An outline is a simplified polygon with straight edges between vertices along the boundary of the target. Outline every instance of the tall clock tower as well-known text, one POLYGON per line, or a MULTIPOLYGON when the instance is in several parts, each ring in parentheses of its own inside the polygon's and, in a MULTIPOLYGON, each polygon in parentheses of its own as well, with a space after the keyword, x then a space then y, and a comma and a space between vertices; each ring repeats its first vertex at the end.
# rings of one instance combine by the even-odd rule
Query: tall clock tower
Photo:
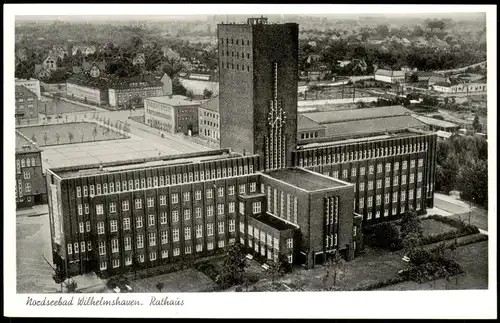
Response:
POLYGON ((265 17, 248 19, 246 24, 218 24, 219 75, 219 100, 221 148, 231 148, 237 152, 248 154, 259 154, 261 158, 261 169, 278 169, 291 166, 292 151, 296 149, 297 118, 298 54, 298 25, 294 23, 278 24, 270 24, 265 17))

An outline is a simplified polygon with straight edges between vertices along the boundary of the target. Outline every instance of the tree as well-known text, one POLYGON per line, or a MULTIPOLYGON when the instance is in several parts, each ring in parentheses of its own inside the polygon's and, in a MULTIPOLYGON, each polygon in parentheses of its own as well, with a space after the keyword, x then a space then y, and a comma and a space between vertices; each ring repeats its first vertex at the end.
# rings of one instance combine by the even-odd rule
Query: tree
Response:
POLYGON ((156 287, 159 291, 160 293, 164 287, 164 283, 160 281, 158 281, 158 284, 157 282, 156 287))
POLYGON ((43 137, 45 144, 46 146, 47 144, 48 137, 47 132, 45 132, 43 137))
POLYGON ((71 131, 68 133, 68 137, 71 144, 74 137, 73 133, 71 131))
POLYGON ((482 128, 479 120, 479 116, 476 114, 472 125, 475 132, 481 132, 482 128))
POLYGON ((404 240, 409 234, 413 233, 418 238, 423 238, 423 231, 421 221, 418 217, 417 213, 411 208, 403 214, 400 225, 401 229, 401 238, 404 240))
POLYGON ((55 134, 57 143, 58 145, 60 140, 60 135, 57 133, 55 134))
POLYGON ((205 88, 203 94, 204 97, 207 98, 211 98, 213 94, 213 92, 212 91, 205 88))
POLYGON ((346 273, 345 262, 341 257, 337 251, 328 259, 325 265, 325 269, 326 271, 325 275, 324 280, 325 285, 328 285, 329 280, 332 279, 334 289, 337 285, 338 281, 344 277, 346 273))
POLYGON ((94 138, 94 142, 98 133, 97 126, 95 126, 93 130, 92 134, 94 138))
POLYGON ((401 243, 399 231, 395 224, 387 222, 374 226, 372 237, 372 244, 378 247, 391 250, 396 250, 400 247, 401 243))
POLYGON ((417 83, 418 81, 418 75, 416 73, 412 73, 409 78, 410 83, 417 83))
POLYGON ((240 243, 236 243, 236 244, 228 246, 225 251, 225 257, 222 271, 220 280, 222 288, 227 288, 237 283, 241 282, 244 274, 245 268, 247 267, 246 258, 243 247, 240 243))

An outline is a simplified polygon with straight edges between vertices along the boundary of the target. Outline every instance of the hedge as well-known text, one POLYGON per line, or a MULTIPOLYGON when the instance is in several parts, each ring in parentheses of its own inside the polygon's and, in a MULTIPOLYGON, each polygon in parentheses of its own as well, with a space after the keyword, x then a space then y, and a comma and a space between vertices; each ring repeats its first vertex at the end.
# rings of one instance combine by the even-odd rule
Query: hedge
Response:
POLYGON ((476 226, 468 224, 461 220, 456 219, 435 214, 434 214, 427 217, 429 219, 433 219, 450 225, 458 229, 463 232, 469 232, 469 234, 472 234, 479 233, 479 229, 476 226))

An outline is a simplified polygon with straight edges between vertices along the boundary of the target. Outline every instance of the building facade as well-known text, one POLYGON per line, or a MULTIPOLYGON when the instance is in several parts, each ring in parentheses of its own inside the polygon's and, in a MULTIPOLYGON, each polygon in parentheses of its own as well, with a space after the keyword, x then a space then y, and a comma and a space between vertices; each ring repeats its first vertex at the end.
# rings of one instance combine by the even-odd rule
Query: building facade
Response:
POLYGON ((20 132, 16 131, 16 182, 15 184, 16 208, 30 207, 34 205, 47 203, 47 195, 46 184, 42 168, 41 150, 29 139, 24 136, 20 132))
POLYGON ((93 271, 106 275, 111 275, 137 268, 154 267, 189 256, 208 255, 238 241, 254 252, 270 259, 278 259, 279 255, 286 256, 290 263, 301 263, 307 268, 311 268, 337 247, 348 257, 354 257, 352 199, 352 184, 339 181, 302 169, 287 169, 264 172, 259 171, 259 155, 242 156, 223 150, 174 157, 99 165, 61 168, 47 171, 47 183, 49 190, 49 209, 54 263, 62 268, 71 276, 93 271), (152 161, 156 166, 148 166, 152 161))
POLYGON ((17 79, 16 77, 15 81, 15 85, 23 86, 25 87, 32 92, 35 93, 39 101, 41 98, 40 81, 36 79, 17 79))
POLYGON ((286 24, 269 24, 266 18, 249 18, 245 24, 218 24, 219 73, 220 91, 219 97, 221 133, 221 147, 230 147, 241 153, 259 154, 268 169, 280 168, 291 165, 291 151, 296 148, 297 125, 298 52, 298 25, 294 23, 286 24))
POLYGON ((405 74, 403 71, 391 70, 381 69, 377 69, 374 76, 375 76, 375 80, 388 83, 404 83, 405 81, 405 74))
POLYGON ((98 104, 108 104, 108 97, 107 82, 100 78, 96 78, 88 75, 82 74, 73 74, 66 82, 66 93, 68 97, 76 98, 82 100, 86 102, 98 104))
POLYGON ((220 96, 216 95, 206 102, 200 104, 198 111, 199 129, 199 137, 203 139, 211 142, 220 145, 220 126, 219 103, 219 97, 220 96))
POLYGON ((37 123, 38 119, 39 106, 38 99, 37 95, 24 86, 16 85, 15 88, 15 112, 16 124, 22 124, 37 123))
POLYGON ((122 78, 116 81, 110 82, 108 90, 109 105, 113 107, 126 107, 130 106, 137 107, 144 107, 144 98, 159 96, 163 96, 163 85, 161 81, 153 77, 145 76, 137 76, 139 77, 122 78))
POLYGON ((176 133, 181 132, 187 135, 198 134, 198 108, 201 102, 197 101, 191 101, 186 97, 178 95, 174 96, 159 96, 144 99, 144 104, 145 122, 150 126, 157 129, 171 133, 176 133))

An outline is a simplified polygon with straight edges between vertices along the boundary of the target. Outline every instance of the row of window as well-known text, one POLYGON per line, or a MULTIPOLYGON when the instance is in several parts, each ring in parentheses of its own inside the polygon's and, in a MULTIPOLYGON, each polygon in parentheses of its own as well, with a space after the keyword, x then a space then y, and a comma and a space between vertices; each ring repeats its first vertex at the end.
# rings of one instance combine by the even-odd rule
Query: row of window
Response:
MULTIPOLYGON (((248 225, 247 230, 248 228, 248 238, 252 237, 256 240, 258 240, 264 244, 266 244, 271 248, 278 250, 280 249, 279 237, 275 237, 270 234, 260 230, 252 225, 248 225)), ((293 238, 288 238, 286 241, 286 245, 288 249, 293 249, 293 238)), ((245 228, 244 223, 240 222, 240 232, 244 234, 245 232, 245 228)))
MULTIPOLYGON (((406 201, 406 191, 403 191, 399 194, 395 191, 392 195, 392 202, 397 204, 398 200, 398 195, 401 195, 400 196, 400 201, 406 201)), ((372 207, 373 205, 373 196, 368 196, 367 198, 366 196, 367 202, 367 207, 372 207)), ((384 204, 389 204, 390 202, 390 193, 386 193, 384 196, 384 204)), ((377 206, 381 205, 382 194, 375 195, 376 199, 376 204, 377 206)), ((359 209, 363 209, 364 207, 364 203, 365 197, 361 197, 360 199, 359 197, 359 209)), ((414 192, 415 191, 411 190, 408 193, 408 199, 413 201, 414 197, 414 192)), ((422 189, 418 188, 416 191, 416 198, 419 199, 421 198, 422 189)))
POLYGON ((206 117, 208 117, 213 118, 218 120, 219 119, 219 115, 217 113, 211 112, 203 111, 203 115, 206 117))
POLYGON ((15 185, 16 189, 16 198, 17 196, 17 192, 19 192, 19 197, 22 197, 24 193, 31 193, 31 187, 32 189, 31 183, 27 182, 28 183, 24 183, 24 191, 23 193, 23 184, 21 180, 18 180, 17 184, 15 185))
POLYGON ((224 44, 229 45, 229 44, 234 45, 234 44, 243 46, 246 44, 246 46, 250 46, 250 40, 246 40, 246 41, 243 39, 224 38, 220 38, 220 44, 224 44))
MULTIPOLYGON (((29 97, 25 100, 28 102, 31 102, 35 100, 33 99, 35 98, 29 97)), ((22 103, 23 101, 24 103, 24 99, 22 98, 18 98, 17 101, 22 103)), ((21 94, 22 96, 22 92, 20 92, 21 94)))
POLYGON ((409 145, 401 145, 382 148, 377 148, 353 151, 342 153, 335 153, 335 152, 323 154, 323 150, 313 149, 300 151, 299 166, 312 166, 324 164, 338 163, 341 162, 362 160, 366 159, 391 156, 402 154, 422 152, 427 151, 428 142, 424 143, 421 143, 409 145), (304 157, 307 153, 310 157, 304 157))
POLYGON ((261 193, 267 193, 267 212, 275 215, 290 222, 297 223, 298 221, 298 198, 287 193, 285 201, 285 193, 274 188, 269 185, 267 187, 267 191, 264 184, 261 184, 261 193))
MULTIPOLYGON (((392 181, 392 186, 399 186, 399 176, 395 175, 392 181)), ((407 185, 407 174, 402 174, 401 177, 401 185, 407 185)), ((391 177, 385 177, 385 183, 384 187, 387 188, 391 186, 391 177)), ((376 182, 376 189, 382 189, 382 179, 378 179, 376 182)), ((415 174, 411 173, 413 174, 409 174, 409 183, 411 184, 415 182, 415 174)), ((374 181, 372 180, 367 183, 368 190, 373 190, 374 181)), ((359 191, 361 192, 365 190, 365 182, 360 182, 359 185, 359 191)), ((422 174, 420 171, 417 175, 417 181, 418 183, 422 182, 422 174)), ((338 171, 333 171, 333 177, 338 179, 338 171)), ((345 178, 347 178, 347 170, 345 170, 343 176, 345 178)), ((358 188, 358 184, 355 184, 355 192, 358 188)), ((327 171, 325 174, 326 175, 330 174, 327 171)), ((354 176, 356 175, 351 175, 354 176)))
MULTIPOLYGON (((373 176, 375 168, 373 164, 368 167, 368 174, 373 176)), ((377 175, 383 172, 382 164, 379 163, 377 166, 377 175)), ((348 169, 342 169, 342 177, 347 179, 348 175, 348 169)), ((363 165, 360 168, 360 176, 366 175, 366 169, 363 165)), ((357 176, 357 168, 354 166, 351 170, 351 176, 357 176)), ((385 164, 386 173, 391 171, 391 162, 385 164)), ((339 178, 339 171, 335 169, 332 173, 332 177, 339 178)), ((394 162, 394 171, 399 171, 399 162, 394 162)), ((410 169, 415 168, 415 160, 410 160, 410 169)), ((402 169, 405 170, 407 169, 407 161, 402 161, 402 169)), ((419 159, 419 167, 423 167, 423 159, 419 159)), ((418 175, 420 178, 422 176, 422 172, 419 172, 418 175)), ((325 175, 329 176, 329 172, 324 172, 325 175)), ((414 176, 414 174, 410 174, 410 177, 414 176)), ((407 175, 401 175, 406 176, 407 175)))
MULTIPOLYGON (((280 253, 279 250, 271 248, 267 245, 263 243, 259 243, 258 241, 254 242, 252 239, 248 239, 247 242, 248 247, 252 248, 253 247, 255 252, 259 254, 259 250, 262 256, 266 256, 266 250, 267 252, 267 257, 270 261, 272 259, 276 262, 278 261, 278 257, 280 253)), ((293 262, 293 256, 294 255, 290 254, 287 256, 289 264, 293 262)), ((242 245, 245 245, 245 239, 242 237, 240 237, 240 241, 242 245)))
MULTIPOLYGON (((243 166, 223 168, 214 169, 210 172, 199 171, 168 176, 169 175, 151 177, 132 180, 128 181, 103 183, 101 192, 101 184, 95 184, 96 193, 94 190, 94 185, 89 186, 91 196, 95 195, 106 194, 108 193, 108 184, 109 186, 109 193, 117 192, 138 189, 150 188, 154 187, 193 182, 230 177, 249 174, 255 172, 252 164, 243 166)), ((76 191, 77 197, 81 197, 82 192, 82 188, 78 186, 76 191)), ((83 186, 83 196, 88 196, 87 186, 83 186)), ((240 192, 240 194, 244 194, 246 192, 240 192)), ((252 182, 250 188, 252 191, 252 182)))
POLYGON ((227 51, 221 50, 220 52, 220 56, 225 56, 230 57, 228 56, 239 58, 241 57, 243 59, 250 59, 250 53, 248 52, 247 51, 246 56, 244 52, 243 53, 242 51, 240 56, 240 52, 231 51, 231 53, 228 49, 227 51))
POLYGON ((20 168, 29 167, 35 167, 36 165, 36 160, 33 156, 32 158, 28 158, 16 159, 16 163, 17 173, 21 173, 20 168))
POLYGON ((238 64, 237 64, 226 62, 226 64, 225 65, 223 61, 221 64, 221 68, 234 69, 244 71, 246 70, 248 73, 250 70, 250 65, 238 64))
POLYGON ((219 124, 211 121, 203 120, 203 125, 207 125, 209 126, 218 128, 219 126, 219 124))
MULTIPOLYGON (((127 255, 124 262, 125 266, 131 266, 133 261, 132 255, 127 255)), ((112 259, 111 263, 113 268, 117 268, 120 267, 120 259, 112 259)), ((139 254, 136 259, 137 263, 144 263, 145 259, 145 254, 139 254)), ((192 246, 184 246, 184 255, 192 254, 192 246)), ((149 252, 149 260, 153 261, 157 260, 157 252, 149 252)), ((100 263, 100 270, 107 270, 107 261, 102 260, 100 263)), ((173 248, 173 256, 175 257, 180 256, 181 253, 180 248, 173 248)), ((164 259, 168 258, 169 256, 168 250, 161 250, 161 258, 164 259)), ((195 246, 196 252, 203 252, 203 244, 198 244, 195 246)), ((210 241, 207 245, 207 250, 214 250, 214 243, 210 241)), ((222 240, 217 243, 218 248, 224 248, 226 243, 222 240)), ((235 240, 230 238, 229 244, 234 244, 235 240)))
POLYGON ((317 132, 313 132, 301 133, 301 139, 306 139, 315 138, 319 137, 319 132, 315 131, 317 132))
MULTIPOLYGON (((373 211, 372 213, 371 211, 367 213, 367 220, 372 220, 373 218, 373 211)), ((381 214, 381 211, 377 210, 375 213, 375 219, 376 219, 380 218, 381 214)), ((390 216, 389 211, 389 209, 385 209, 384 211, 384 215, 382 216, 386 217, 390 216)), ((404 205, 400 207, 400 214, 403 214, 406 210, 405 206, 404 205)), ((390 214, 394 215, 397 214, 397 208, 395 207, 392 208, 392 213, 390 214)), ((420 205, 417 204, 416 209, 418 212, 421 208, 420 205)))

